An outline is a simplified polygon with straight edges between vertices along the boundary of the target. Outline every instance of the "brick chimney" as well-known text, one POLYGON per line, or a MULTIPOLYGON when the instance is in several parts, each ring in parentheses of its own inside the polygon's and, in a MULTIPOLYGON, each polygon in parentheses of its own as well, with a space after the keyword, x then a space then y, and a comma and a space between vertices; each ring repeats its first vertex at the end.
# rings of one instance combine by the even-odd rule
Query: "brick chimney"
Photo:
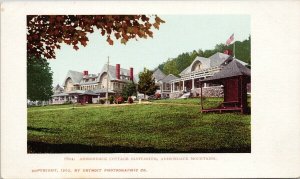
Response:
POLYGON ((133 69, 134 68, 130 67, 130 80, 133 81, 133 69))
POLYGON ((120 64, 116 64, 116 77, 119 81, 120 77, 120 64))
POLYGON ((86 76, 88 76, 88 71, 83 71, 83 75, 86 76))
POLYGON ((232 56, 233 54, 231 50, 225 50, 224 53, 225 54, 232 56))

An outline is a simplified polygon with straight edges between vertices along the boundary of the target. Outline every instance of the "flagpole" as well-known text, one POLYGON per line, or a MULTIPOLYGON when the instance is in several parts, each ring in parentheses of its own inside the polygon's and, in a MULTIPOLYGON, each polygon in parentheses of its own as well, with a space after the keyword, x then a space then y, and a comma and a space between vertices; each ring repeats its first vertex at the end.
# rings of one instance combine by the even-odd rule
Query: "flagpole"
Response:
POLYGON ((106 89, 106 104, 108 105, 109 104, 108 97, 108 84, 109 86, 108 78, 109 64, 109 57, 108 55, 107 66, 107 77, 106 82, 107 80, 106 89))
POLYGON ((234 56, 233 56, 235 59, 235 42, 234 40, 233 48, 233 52, 234 56))

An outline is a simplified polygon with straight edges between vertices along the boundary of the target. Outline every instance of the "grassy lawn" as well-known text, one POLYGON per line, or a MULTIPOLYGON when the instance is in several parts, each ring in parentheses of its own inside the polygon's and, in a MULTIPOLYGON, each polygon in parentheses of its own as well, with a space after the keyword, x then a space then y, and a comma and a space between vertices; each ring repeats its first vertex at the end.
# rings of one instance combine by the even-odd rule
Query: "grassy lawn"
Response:
MULTIPOLYGON (((199 99, 182 99, 178 100, 160 100, 154 101, 150 104, 137 104, 120 106, 104 107, 100 105, 88 105, 72 109, 72 105, 63 105, 28 108, 28 153, 34 153, 108 153, 117 152, 121 153, 158 152, 183 152, 251 152, 250 115, 242 115, 234 113, 216 114, 201 114, 199 111, 199 99), (190 105, 177 105, 179 104, 192 104, 190 105)), ((216 105, 221 100, 218 98, 208 98, 206 102, 210 105, 216 105)))

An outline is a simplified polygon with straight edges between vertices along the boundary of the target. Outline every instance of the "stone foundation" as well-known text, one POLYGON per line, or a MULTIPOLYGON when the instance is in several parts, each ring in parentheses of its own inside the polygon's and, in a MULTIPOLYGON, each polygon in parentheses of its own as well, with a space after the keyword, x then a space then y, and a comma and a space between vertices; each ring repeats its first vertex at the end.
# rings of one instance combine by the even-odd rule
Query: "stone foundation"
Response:
POLYGON ((183 93, 181 92, 177 92, 179 91, 171 93, 170 94, 170 98, 176 98, 180 97, 183 93))
MULTIPOLYGON (((223 97, 224 95, 223 91, 223 87, 217 86, 215 87, 208 87, 202 88, 203 92, 203 94, 202 92, 203 97, 223 97)), ((201 95, 201 88, 197 88, 193 90, 191 90, 192 97, 196 97, 201 95)), ((170 98, 176 98, 180 97, 183 93, 181 92, 174 92, 170 94, 170 98)))
MULTIPOLYGON (((222 97, 224 96, 223 89, 223 88, 218 86, 216 87, 208 87, 202 88, 203 92, 202 95, 205 97, 222 97)), ((202 89, 198 88, 196 90, 195 88, 192 92, 194 97, 195 96, 200 96, 201 92, 201 90, 202 89)))

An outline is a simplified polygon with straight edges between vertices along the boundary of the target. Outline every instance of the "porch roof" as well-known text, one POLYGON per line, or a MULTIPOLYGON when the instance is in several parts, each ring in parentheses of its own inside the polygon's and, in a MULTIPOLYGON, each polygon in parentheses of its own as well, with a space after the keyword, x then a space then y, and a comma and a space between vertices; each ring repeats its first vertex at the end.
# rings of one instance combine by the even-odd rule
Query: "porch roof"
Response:
POLYGON ((218 72, 216 73, 211 77, 206 78, 202 80, 201 81, 201 82, 205 82, 217 80, 231 77, 240 76, 251 76, 251 70, 243 65, 239 62, 237 60, 233 60, 230 62, 225 66, 218 72))
MULTIPOLYGON (((106 88, 102 88, 100 89, 96 89, 92 91, 97 94, 102 93, 106 93, 107 88, 106 90, 106 88)), ((108 93, 116 93, 114 91, 110 90, 108 90, 108 93)))
POLYGON ((64 96, 68 96, 70 94, 64 93, 60 93, 52 95, 52 97, 57 97, 64 96))

